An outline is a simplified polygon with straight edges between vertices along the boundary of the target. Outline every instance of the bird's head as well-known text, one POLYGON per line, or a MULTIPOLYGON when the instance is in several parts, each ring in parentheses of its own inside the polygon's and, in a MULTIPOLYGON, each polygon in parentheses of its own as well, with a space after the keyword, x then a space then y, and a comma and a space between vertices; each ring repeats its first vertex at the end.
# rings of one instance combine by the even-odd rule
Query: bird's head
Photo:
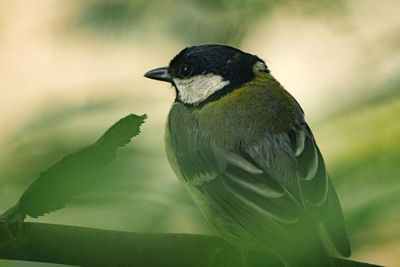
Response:
POLYGON ((254 55, 249 54, 232 47, 221 45, 200 45, 186 48, 173 58, 168 67, 154 69, 146 73, 145 77, 172 83, 176 90, 176 101, 195 106, 216 100, 234 90, 241 87, 245 83, 253 79, 257 71, 269 72, 269 71, 263 60, 254 55))

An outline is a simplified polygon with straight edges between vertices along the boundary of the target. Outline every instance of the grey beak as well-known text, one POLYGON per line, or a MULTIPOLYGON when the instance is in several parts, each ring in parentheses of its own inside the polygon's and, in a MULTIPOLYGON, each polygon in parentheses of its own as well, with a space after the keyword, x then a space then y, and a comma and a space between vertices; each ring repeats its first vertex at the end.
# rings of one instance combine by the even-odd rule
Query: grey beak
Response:
POLYGON ((168 72, 168 67, 160 67, 162 68, 158 68, 151 70, 144 74, 145 77, 152 79, 169 82, 172 82, 172 79, 169 73, 168 72))

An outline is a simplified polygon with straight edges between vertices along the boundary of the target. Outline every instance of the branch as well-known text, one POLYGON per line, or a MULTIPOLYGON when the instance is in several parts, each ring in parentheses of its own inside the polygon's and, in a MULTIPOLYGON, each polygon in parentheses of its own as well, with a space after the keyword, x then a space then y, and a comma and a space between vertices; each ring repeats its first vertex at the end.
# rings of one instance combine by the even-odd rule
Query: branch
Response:
MULTIPOLYGON (((242 260, 239 252, 220 238, 202 235, 184 234, 163 234, 139 233, 103 230, 71 226, 36 223, 24 223, 22 231, 22 238, 10 241, 0 240, 0 244, 4 244, 0 249, 0 259, 47 262, 83 266, 172 266, 192 266, 196 267, 215 266, 241 266, 242 260)), ((249 266, 282 266, 278 259, 272 255, 250 254, 249 259, 249 266)), ((378 266, 344 259, 334 259, 335 266, 378 266)), ((6 236, 4 232, 0 228, 0 237, 6 236)))

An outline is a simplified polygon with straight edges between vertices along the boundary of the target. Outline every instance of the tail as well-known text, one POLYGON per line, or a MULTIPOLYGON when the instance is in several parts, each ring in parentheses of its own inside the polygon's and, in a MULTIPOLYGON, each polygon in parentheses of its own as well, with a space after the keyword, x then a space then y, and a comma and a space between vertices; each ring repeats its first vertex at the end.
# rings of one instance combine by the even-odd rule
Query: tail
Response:
POLYGON ((325 245, 320 236, 316 219, 315 219, 310 215, 304 217, 291 230, 291 235, 290 240, 281 245, 279 254, 281 255, 281 259, 285 266, 290 267, 314 267, 321 266, 325 267, 334 266, 333 261, 325 245))
POLYGON ((331 267, 335 266, 333 260, 330 256, 323 243, 319 240, 313 240, 312 244, 308 238, 304 243, 296 244, 296 248, 288 250, 281 254, 281 259, 285 266, 290 267, 322 267, 320 266, 327 267, 331 267))

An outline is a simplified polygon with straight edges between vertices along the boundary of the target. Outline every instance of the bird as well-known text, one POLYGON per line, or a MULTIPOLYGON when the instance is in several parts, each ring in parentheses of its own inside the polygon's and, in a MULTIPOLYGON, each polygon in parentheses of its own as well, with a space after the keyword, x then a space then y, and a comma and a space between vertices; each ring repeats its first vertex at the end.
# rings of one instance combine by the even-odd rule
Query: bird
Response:
POLYGON ((326 235, 341 256, 349 257, 351 253, 350 243, 346 232, 341 205, 325 166, 324 160, 311 130, 305 120, 304 111, 294 97, 274 78, 265 62, 257 56, 226 45, 209 44, 188 47, 179 52, 166 67, 156 68, 145 73, 144 77, 171 83, 177 94, 168 115, 165 134, 165 147, 167 158, 175 174, 185 187, 207 220, 224 239, 241 251, 268 251, 277 255, 285 266, 331 266, 326 235))

